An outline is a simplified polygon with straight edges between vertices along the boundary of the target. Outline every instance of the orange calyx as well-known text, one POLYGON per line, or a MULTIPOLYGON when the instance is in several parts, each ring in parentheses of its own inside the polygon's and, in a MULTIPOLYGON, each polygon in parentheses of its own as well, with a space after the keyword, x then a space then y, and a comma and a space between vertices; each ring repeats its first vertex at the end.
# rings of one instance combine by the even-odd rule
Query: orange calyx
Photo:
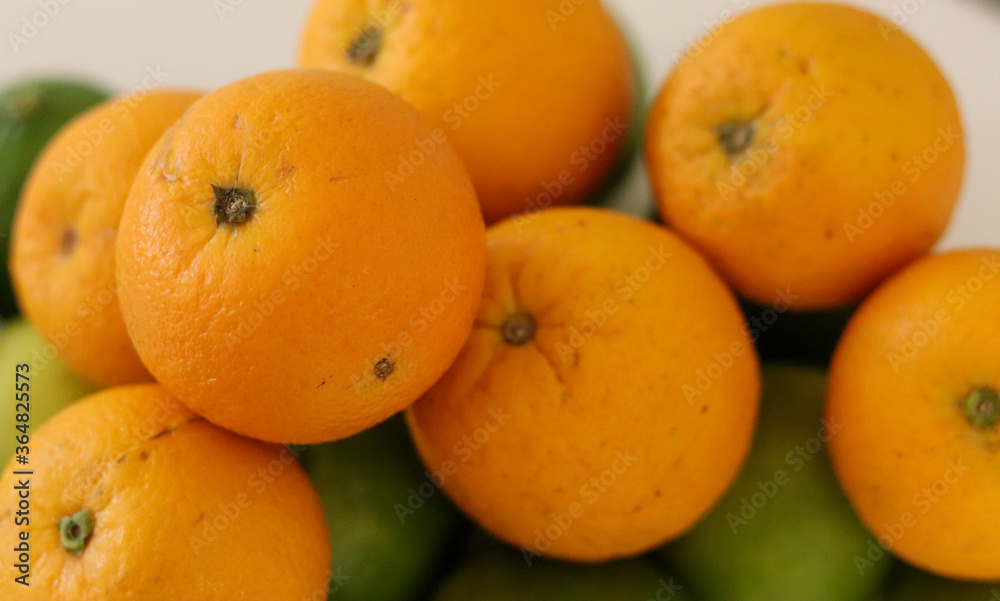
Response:
POLYGON ((508 317, 504 322, 502 326, 502 335, 505 342, 511 345, 520 346, 531 342, 534 338, 537 326, 535 319, 532 315, 523 313, 517 313, 508 317))
POLYGON ((92 512, 85 508, 70 516, 63 516, 59 522, 60 540, 62 548, 71 555, 78 556, 82 554, 94 530, 94 521, 92 512))
POLYGON ((378 57, 381 50, 382 34, 382 28, 377 28, 373 29, 365 28, 354 40, 347 49, 347 57, 351 62, 363 67, 367 67, 372 65, 378 57))
POLYGON ((971 390, 960 402, 961 407, 967 419, 978 430, 984 430, 994 427, 1000 420, 1000 394, 994 389, 985 386, 971 390))
POLYGON ((753 123, 739 120, 733 120, 720 125, 716 130, 718 141, 722 148, 730 155, 736 155, 746 150, 752 142, 754 137, 754 127, 753 123))
POLYGON ((257 201, 256 196, 252 190, 240 186, 226 187, 211 185, 215 197, 214 211, 217 227, 224 225, 239 225, 249 220, 253 215, 256 209, 257 201))

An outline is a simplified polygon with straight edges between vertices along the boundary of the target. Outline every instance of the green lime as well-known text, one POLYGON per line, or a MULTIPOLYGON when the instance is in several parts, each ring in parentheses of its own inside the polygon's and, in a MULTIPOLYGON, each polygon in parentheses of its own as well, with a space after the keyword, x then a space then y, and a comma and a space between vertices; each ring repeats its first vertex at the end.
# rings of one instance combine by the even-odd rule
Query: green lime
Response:
POLYGON ((643 558, 616 561, 593 565, 573 564, 535 558, 529 563, 516 551, 506 549, 478 556, 461 566, 448 577, 432 597, 432 601, 658 601, 685 601, 690 598, 682 584, 647 559, 643 558))
POLYGON ((330 598, 339 601, 401 601, 417 598, 430 584, 459 523, 458 513, 426 473, 413 448, 400 415, 348 439, 306 448, 302 457, 304 466, 314 483, 327 515, 333 549, 330 598))
POLYGON ((664 553, 700 599, 711 601, 866 601, 881 585, 893 562, 887 557, 858 569, 857 559, 863 559, 870 537, 839 487, 826 452, 826 441, 838 434, 840 426, 824 419, 825 373, 817 368, 786 366, 766 366, 763 373, 763 393, 759 423, 752 449, 736 482, 714 510, 689 533, 664 549, 664 553))
POLYGON ((899 582, 889 590, 885 601, 1000 601, 1000 582, 989 583, 957 581, 942 578, 908 567, 900 578, 899 582))
POLYGON ((27 322, 19 318, 5 324, 0 332, 0 465, 6 465, 20 444, 15 438, 27 433, 28 437, 28 458, 30 462, 31 440, 39 427, 61 409, 94 391, 96 387, 73 373, 58 357, 56 347, 46 342, 27 322), (17 420, 17 413, 25 413, 28 417, 26 422, 17 420), (27 422, 26 432, 14 428, 27 422), (27 401, 27 405, 17 406, 21 401, 27 401), (28 367, 18 369, 19 365, 28 367))
POLYGON ((87 109, 109 97, 107 93, 86 83, 57 79, 38 79, 18 82, 0 91, 0 158, 0 220, 0 254, 3 260, 0 269, 0 316, 11 316, 18 312, 7 272, 9 243, 12 220, 21 189, 32 165, 47 143, 63 125, 87 109))

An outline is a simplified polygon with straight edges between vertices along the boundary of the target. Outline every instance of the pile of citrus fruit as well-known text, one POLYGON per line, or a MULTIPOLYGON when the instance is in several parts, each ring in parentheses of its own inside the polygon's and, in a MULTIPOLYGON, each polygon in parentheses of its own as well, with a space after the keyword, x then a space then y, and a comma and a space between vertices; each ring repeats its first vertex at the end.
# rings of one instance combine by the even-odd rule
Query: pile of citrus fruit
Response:
POLYGON ((317 0, 302 35, 298 68, 264 73, 210 91, 161 89, 115 98, 81 83, 28 81, 0 94, 0 198, 12 291, 3 307, 0 455, 0 598, 187 601, 462 600, 854 601, 1000 598, 1000 509, 1000 246, 928 255, 949 222, 963 182, 965 143, 958 106, 943 73, 903 31, 873 15, 838 4, 782 3, 741 13, 680 59, 648 111, 634 55, 620 29, 598 1, 317 0), (643 146, 658 215, 634 216, 617 209, 619 184, 643 146))

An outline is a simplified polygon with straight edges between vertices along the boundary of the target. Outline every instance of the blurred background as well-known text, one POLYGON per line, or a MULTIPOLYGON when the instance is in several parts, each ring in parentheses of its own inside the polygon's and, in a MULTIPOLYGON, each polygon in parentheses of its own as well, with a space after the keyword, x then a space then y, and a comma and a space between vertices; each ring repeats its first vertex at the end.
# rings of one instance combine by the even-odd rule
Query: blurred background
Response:
MULTIPOLYGON (((3 0, 0 4, 0 87, 22 76, 49 74, 80 76, 123 93, 136 89, 153 80, 165 86, 211 89, 261 71, 294 66, 300 30, 312 0, 134 0, 124 3, 114 0, 3 0), (42 26, 25 25, 33 20, 42 26)), ((950 228, 941 243, 942 248, 1000 244, 1000 110, 1000 0, 855 0, 847 2, 880 14, 901 26, 929 52, 951 81, 963 113, 967 137, 967 173, 962 197, 950 228)), ((721 19, 762 3, 756 0, 603 0, 623 24, 640 55, 651 97, 663 82, 680 53, 702 33, 715 27, 721 19)), ((648 191, 641 165, 636 165, 625 190, 628 206, 638 209, 648 202, 648 191)))

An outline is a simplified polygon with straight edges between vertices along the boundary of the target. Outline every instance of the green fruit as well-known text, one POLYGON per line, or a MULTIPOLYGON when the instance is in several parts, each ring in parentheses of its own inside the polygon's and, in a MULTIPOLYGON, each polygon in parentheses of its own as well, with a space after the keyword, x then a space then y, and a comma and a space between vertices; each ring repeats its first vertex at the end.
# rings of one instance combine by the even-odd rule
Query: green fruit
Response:
POLYGON ((403 601, 416 598, 426 591, 459 521, 458 513, 426 474, 413 448, 400 415, 384 423, 347 439, 306 448, 302 462, 319 495, 327 515, 333 550, 332 580, 329 598, 338 601, 403 601))
POLYGON ((508 549, 474 558, 451 574, 433 596, 431 601, 645 601, 655 599, 662 601, 685 601, 689 599, 683 586, 667 573, 644 558, 624 560, 592 565, 564 563, 533 558, 530 565, 518 552, 508 549))
POLYGON ((914 569, 907 569, 901 577, 899 581, 887 594, 886 601, 1000 601, 1000 582, 994 583, 969 582, 950 580, 931 575, 914 569))
POLYGON ((717 507, 685 536, 664 548, 664 553, 700 599, 707 601, 865 601, 879 588, 893 563, 888 556, 860 571, 854 560, 864 556, 871 536, 853 512, 834 475, 823 440, 837 435, 837 425, 824 422, 825 373, 817 368, 772 366, 764 368, 760 419, 754 443, 740 475, 717 507))
POLYGON ((60 410, 95 390, 95 386, 76 375, 55 355, 56 349, 45 341, 28 323, 20 319, 5 323, 0 336, 0 465, 6 465, 19 445, 15 438, 23 433, 15 429, 20 422, 16 421, 18 394, 28 393, 29 407, 28 420, 29 450, 35 450, 31 440, 41 425, 60 410), (28 371, 20 370, 27 378, 17 378, 15 370, 19 364, 28 364, 28 371), (18 384, 25 390, 17 391, 18 384))
POLYGON ((7 271, 9 241, 14 211, 23 185, 34 162, 50 139, 71 119, 94 105, 107 99, 108 93, 87 84, 63 80, 43 79, 18 82, 0 92, 0 191, 0 255, 2 262, 0 269, 0 315, 6 317, 18 313, 7 271))

